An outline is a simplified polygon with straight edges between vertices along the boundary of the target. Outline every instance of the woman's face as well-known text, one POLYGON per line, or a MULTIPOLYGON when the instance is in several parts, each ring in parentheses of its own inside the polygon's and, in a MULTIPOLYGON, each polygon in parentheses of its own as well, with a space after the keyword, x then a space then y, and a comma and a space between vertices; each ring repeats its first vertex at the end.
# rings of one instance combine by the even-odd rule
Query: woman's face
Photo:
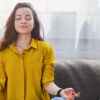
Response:
POLYGON ((26 7, 22 7, 24 8, 19 8, 16 10, 15 17, 14 26, 16 31, 20 34, 31 34, 31 32, 35 26, 34 24, 34 20, 31 9, 30 9, 26 7))

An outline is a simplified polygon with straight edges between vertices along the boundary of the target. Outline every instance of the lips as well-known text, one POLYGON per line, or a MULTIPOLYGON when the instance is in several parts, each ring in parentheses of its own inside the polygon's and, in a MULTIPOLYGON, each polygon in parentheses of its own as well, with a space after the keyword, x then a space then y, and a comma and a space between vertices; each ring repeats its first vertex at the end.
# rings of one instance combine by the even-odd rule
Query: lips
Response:
POLYGON ((20 26, 20 28, 27 28, 27 26, 20 26))

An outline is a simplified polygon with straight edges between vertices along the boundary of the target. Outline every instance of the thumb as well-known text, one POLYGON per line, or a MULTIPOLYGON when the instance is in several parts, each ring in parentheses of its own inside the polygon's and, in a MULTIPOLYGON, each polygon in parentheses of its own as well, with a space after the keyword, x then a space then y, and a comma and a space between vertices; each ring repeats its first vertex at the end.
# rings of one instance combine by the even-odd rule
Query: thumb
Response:
POLYGON ((75 93, 75 97, 80 97, 80 93, 79 91, 76 95, 75 93))
POLYGON ((63 92, 60 93, 61 97, 65 98, 66 100, 70 100, 69 96, 68 96, 63 92))

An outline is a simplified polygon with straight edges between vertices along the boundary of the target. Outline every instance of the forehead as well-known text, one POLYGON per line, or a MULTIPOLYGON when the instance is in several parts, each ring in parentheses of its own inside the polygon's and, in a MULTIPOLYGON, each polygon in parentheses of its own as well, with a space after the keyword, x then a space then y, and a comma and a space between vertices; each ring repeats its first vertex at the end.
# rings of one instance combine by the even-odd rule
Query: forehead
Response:
POLYGON ((30 8, 24 7, 20 8, 19 7, 16 11, 15 16, 20 15, 25 15, 30 14, 28 15, 32 16, 32 12, 30 8))

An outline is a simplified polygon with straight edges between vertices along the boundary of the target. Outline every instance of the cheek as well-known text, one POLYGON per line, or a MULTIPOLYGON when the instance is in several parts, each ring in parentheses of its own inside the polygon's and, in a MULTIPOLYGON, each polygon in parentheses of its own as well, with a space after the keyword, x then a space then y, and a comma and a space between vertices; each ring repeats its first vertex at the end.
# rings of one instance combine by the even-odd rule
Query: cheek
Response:
POLYGON ((30 28, 32 28, 33 30, 34 24, 32 22, 29 24, 30 28))

